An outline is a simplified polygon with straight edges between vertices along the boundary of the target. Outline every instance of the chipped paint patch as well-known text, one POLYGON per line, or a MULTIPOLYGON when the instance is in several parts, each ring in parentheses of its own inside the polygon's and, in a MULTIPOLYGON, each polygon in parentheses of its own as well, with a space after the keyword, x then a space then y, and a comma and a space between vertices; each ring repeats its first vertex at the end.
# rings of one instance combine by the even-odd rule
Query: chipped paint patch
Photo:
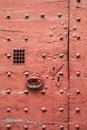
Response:
POLYGON ((4 122, 8 123, 7 122, 9 123, 12 122, 22 122, 24 120, 18 119, 9 118, 5 118, 1 121, 4 122))

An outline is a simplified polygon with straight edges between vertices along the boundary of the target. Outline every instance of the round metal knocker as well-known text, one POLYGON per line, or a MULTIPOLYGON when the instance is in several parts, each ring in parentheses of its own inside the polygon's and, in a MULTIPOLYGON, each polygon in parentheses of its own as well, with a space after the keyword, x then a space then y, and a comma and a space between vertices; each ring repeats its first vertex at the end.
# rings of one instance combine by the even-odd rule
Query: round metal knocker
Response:
POLYGON ((31 90, 39 89, 43 86, 43 82, 41 78, 37 77, 32 77, 28 79, 26 84, 28 88, 33 89, 31 90))

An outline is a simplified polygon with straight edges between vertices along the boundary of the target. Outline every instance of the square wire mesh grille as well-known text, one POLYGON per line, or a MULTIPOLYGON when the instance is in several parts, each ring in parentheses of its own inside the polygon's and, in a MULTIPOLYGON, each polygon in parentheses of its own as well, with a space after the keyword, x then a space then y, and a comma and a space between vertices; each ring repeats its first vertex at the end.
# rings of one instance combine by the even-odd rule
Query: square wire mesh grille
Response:
POLYGON ((25 50, 23 49, 17 50, 19 49, 15 49, 14 51, 13 49, 13 63, 16 64, 21 64, 25 63, 25 50))

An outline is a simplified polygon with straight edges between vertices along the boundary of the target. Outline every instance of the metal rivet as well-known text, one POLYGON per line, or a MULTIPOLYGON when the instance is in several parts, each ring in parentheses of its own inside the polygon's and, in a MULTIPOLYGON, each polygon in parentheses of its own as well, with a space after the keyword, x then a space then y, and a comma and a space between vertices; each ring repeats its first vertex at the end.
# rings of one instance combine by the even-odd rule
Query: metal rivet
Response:
POLYGON ((46 108, 44 107, 42 107, 41 111, 44 112, 46 112, 46 108))
POLYGON ((28 112, 28 108, 24 108, 24 112, 28 112))
POLYGON ((12 56, 9 54, 6 55, 8 59, 9 58, 12 56))
POLYGON ((25 77, 26 76, 29 76, 29 72, 25 71, 27 72, 24 72, 25 77))
POLYGON ((62 95, 64 91, 62 90, 60 90, 60 92, 62 95))
POLYGON ((63 29, 67 29, 67 25, 62 26, 65 28, 63 29))
POLYGON ((24 37, 24 40, 27 41, 28 41, 28 37, 24 37))
POLYGON ((60 129, 63 130, 64 128, 63 124, 62 126, 61 124, 60 129))
POLYGON ((42 54, 42 58, 46 58, 46 54, 42 54))
POLYGON ((11 18, 10 14, 7 14, 6 18, 9 19, 11 18))
POLYGON ((63 40, 63 36, 60 36, 59 39, 62 40, 63 40))
POLYGON ((40 16, 41 18, 45 18, 45 14, 43 12, 40 16))
POLYGON ((76 30, 77 29, 76 26, 73 26, 73 30, 76 30))
POLYGON ((60 74, 58 75, 63 76, 63 72, 62 71, 58 73, 60 74))
POLYGON ((5 91, 7 92, 5 93, 10 94, 11 92, 11 90, 9 89, 5 91))
POLYGON ((59 56, 59 58, 63 58, 64 56, 64 54, 60 53, 59 56))
POLYGON ((78 125, 75 126, 76 129, 80 129, 80 126, 78 125))
POLYGON ((59 107, 59 111, 62 112, 65 110, 61 107, 60 109, 59 107))
POLYGON ((24 93, 27 94, 30 92, 28 90, 24 90, 24 93))
POLYGON ((11 112, 11 108, 7 108, 6 110, 7 112, 11 112))
POLYGON ((80 35, 77 35, 77 40, 80 40, 80 35))
POLYGON ((25 14, 25 19, 28 19, 29 18, 29 14, 25 14))
POLYGON ((26 126, 25 124, 24 129, 27 130, 28 128, 27 124, 26 126))
POLYGON ((11 125, 9 124, 7 125, 6 126, 7 129, 11 129, 11 125))
POLYGON ((61 13, 58 13, 58 17, 61 17, 62 16, 61 13))
POLYGON ((11 76, 11 72, 7 72, 7 76, 10 77, 11 76))
POLYGON ((76 108, 75 110, 78 114, 80 112, 80 108, 76 108))
POLYGON ((79 3, 82 1, 80 0, 75 0, 79 3))
POLYGON ((76 22, 78 22, 82 21, 81 20, 80 16, 79 18, 78 16, 76 20, 78 21, 76 22))
POLYGON ((79 76, 80 76, 80 72, 77 72, 76 75, 79 76))
POLYGON ((41 93, 43 96, 46 92, 46 90, 42 90, 41 93))
POLYGON ((52 31, 51 33, 50 31, 49 36, 52 37, 53 35, 52 31))
POLYGON ((46 126, 44 124, 42 127, 42 130, 46 130, 46 126))
POLYGON ((11 41, 11 38, 10 37, 6 37, 7 41, 11 41))
POLYGON ((78 52, 76 55, 76 58, 80 58, 80 54, 78 52))
POLYGON ((76 90, 76 94, 80 94, 80 90, 76 90))

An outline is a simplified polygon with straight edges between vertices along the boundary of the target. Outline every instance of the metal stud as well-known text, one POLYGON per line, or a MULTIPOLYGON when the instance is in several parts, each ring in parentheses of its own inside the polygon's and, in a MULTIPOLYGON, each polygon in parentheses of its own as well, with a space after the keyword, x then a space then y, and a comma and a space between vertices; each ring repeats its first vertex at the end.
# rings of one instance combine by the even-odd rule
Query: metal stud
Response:
POLYGON ((27 41, 28 41, 28 37, 24 37, 24 40, 27 41))
POLYGON ((77 89, 76 92, 76 94, 80 94, 80 90, 77 89))
POLYGON ((80 0, 75 0, 79 3, 82 1, 80 0))
POLYGON ((75 126, 76 129, 80 129, 80 126, 78 125, 75 126))
POLYGON ((62 41, 63 40, 63 36, 61 36, 58 38, 62 41))
POLYGON ((27 94, 30 92, 28 90, 24 90, 24 93, 27 94))
POLYGON ((62 26, 65 28, 63 29, 67 29, 67 25, 62 26))
POLYGON ((80 76, 80 72, 78 72, 75 74, 79 77, 80 76))
POLYGON ((58 17, 61 17, 62 16, 61 13, 58 13, 58 17))
POLYGON ((9 54, 6 55, 8 59, 12 56, 9 54))
POLYGON ((46 90, 42 90, 41 93, 43 96, 46 92, 46 90))
POLYGON ((42 54, 42 58, 46 58, 46 54, 42 54))
POLYGON ((60 130, 64 130, 64 126, 62 124, 60 127, 60 130))
POLYGON ((42 127, 42 130, 46 130, 46 126, 44 124, 42 127))
POLYGON ((46 112, 46 108, 44 107, 42 107, 41 111, 44 112, 46 112))
POLYGON ((41 18, 45 18, 45 14, 43 12, 40 16, 41 18))
POLYGON ((29 18, 29 14, 25 14, 25 19, 28 19, 29 18))
POLYGON ((7 72, 7 76, 10 77, 11 77, 11 72, 7 72))
POLYGON ((63 94, 64 91, 62 90, 60 90, 60 94, 63 94))
POLYGON ((80 54, 78 52, 76 55, 76 58, 80 58, 80 54))
POLYGON ((11 129, 11 125, 9 124, 7 125, 6 126, 7 129, 11 129))
POLYGON ((80 40, 80 35, 77 35, 77 40, 80 40))
POLYGON ((77 22, 80 22, 82 20, 80 19, 82 18, 78 17, 76 18, 77 22))
POLYGON ((28 130, 28 126, 26 124, 24 127, 25 130, 28 130))
POLYGON ((25 72, 24 73, 25 76, 29 76, 29 72, 27 71, 25 72))
POLYGON ((10 94, 11 92, 11 90, 9 89, 5 91, 7 92, 5 93, 10 94))
POLYGON ((11 38, 10 37, 6 37, 7 41, 11 41, 11 38))
POLYGON ((7 112, 11 112, 11 108, 7 108, 6 110, 7 112))
POLYGON ((28 112, 28 108, 24 108, 24 112, 28 112))
POLYGON ((11 18, 10 14, 7 14, 6 18, 9 19, 11 18))
POLYGON ((64 110, 61 106, 59 109, 60 112, 63 112, 64 110))
POLYGON ((77 114, 78 113, 80 112, 80 108, 76 108, 75 110, 77 114))
POLYGON ((63 76, 63 72, 62 71, 58 73, 60 74, 58 75, 63 76))
POLYGON ((59 55, 59 58, 63 58, 64 56, 63 52, 62 54, 61 52, 59 55))

